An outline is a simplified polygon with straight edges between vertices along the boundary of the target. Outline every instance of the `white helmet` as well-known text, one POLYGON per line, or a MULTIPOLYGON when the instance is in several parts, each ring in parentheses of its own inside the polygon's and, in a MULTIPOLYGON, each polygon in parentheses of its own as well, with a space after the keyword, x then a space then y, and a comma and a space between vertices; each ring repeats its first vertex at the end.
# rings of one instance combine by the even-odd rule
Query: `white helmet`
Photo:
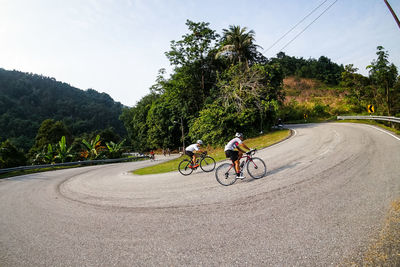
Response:
POLYGON ((203 141, 201 140, 197 140, 197 144, 203 145, 203 141))
POLYGON ((243 138, 243 134, 238 132, 238 133, 235 134, 235 137, 242 138, 243 138))

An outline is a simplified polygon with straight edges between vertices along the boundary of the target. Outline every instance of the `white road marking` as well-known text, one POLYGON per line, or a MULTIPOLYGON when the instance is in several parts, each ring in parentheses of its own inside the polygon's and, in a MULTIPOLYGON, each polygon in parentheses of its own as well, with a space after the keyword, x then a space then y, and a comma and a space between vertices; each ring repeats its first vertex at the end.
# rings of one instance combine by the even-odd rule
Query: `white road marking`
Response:
POLYGON ((387 134, 391 136, 400 141, 400 138, 396 136, 395 135, 388 132, 377 127, 369 125, 365 125, 375 129, 387 134))

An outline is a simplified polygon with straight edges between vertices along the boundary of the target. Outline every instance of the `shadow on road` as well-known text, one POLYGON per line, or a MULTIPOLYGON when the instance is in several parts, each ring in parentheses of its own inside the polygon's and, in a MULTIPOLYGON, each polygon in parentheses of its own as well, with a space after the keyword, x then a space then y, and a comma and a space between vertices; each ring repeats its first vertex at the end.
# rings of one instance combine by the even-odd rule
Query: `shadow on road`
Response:
MULTIPOLYGON (((296 163, 291 164, 283 166, 282 166, 271 171, 268 171, 267 169, 267 175, 260 179, 263 179, 269 176, 280 172, 284 170, 293 168, 300 164, 300 162, 296 162, 296 163)), ((246 182, 252 182, 259 179, 246 179, 246 182)))

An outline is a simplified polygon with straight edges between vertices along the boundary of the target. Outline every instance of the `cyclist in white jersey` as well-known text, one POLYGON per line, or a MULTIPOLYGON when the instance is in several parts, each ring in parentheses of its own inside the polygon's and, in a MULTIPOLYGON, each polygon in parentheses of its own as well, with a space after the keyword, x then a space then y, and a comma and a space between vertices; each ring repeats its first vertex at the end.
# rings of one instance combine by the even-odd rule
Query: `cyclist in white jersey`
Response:
POLYGON ((197 142, 196 143, 189 146, 185 148, 185 154, 189 156, 192 160, 192 163, 195 164, 196 162, 196 154, 203 152, 200 148, 203 143, 202 140, 197 140, 197 142))
POLYGON ((228 142, 224 149, 226 157, 231 159, 235 166, 235 169, 237 177, 236 178, 240 179, 244 179, 243 175, 240 171, 239 162, 240 157, 241 159, 242 154, 246 152, 240 146, 240 145, 249 150, 251 149, 245 145, 243 142, 244 137, 242 133, 236 133, 234 138, 228 142))

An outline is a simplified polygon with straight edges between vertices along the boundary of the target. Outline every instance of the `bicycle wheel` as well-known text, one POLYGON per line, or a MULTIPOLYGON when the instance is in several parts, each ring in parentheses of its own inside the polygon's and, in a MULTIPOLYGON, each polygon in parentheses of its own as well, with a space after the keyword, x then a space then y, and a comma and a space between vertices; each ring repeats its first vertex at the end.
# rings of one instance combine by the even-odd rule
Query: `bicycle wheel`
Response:
POLYGON ((265 162, 262 159, 255 157, 248 162, 247 167, 247 171, 252 178, 257 179, 264 177, 266 174, 267 170, 265 162))
POLYGON ((215 176, 216 174, 216 179, 221 185, 228 186, 233 184, 236 180, 236 173, 233 164, 225 163, 224 163, 217 168, 216 171, 215 176))
POLYGON ((203 171, 206 172, 210 172, 214 170, 216 165, 216 164, 215 160, 211 157, 209 156, 205 156, 200 162, 200 166, 203 171))
POLYGON ((187 176, 185 175, 189 175, 193 172, 193 168, 192 170, 190 160, 186 159, 182 160, 179 164, 178 169, 181 174, 187 176))

